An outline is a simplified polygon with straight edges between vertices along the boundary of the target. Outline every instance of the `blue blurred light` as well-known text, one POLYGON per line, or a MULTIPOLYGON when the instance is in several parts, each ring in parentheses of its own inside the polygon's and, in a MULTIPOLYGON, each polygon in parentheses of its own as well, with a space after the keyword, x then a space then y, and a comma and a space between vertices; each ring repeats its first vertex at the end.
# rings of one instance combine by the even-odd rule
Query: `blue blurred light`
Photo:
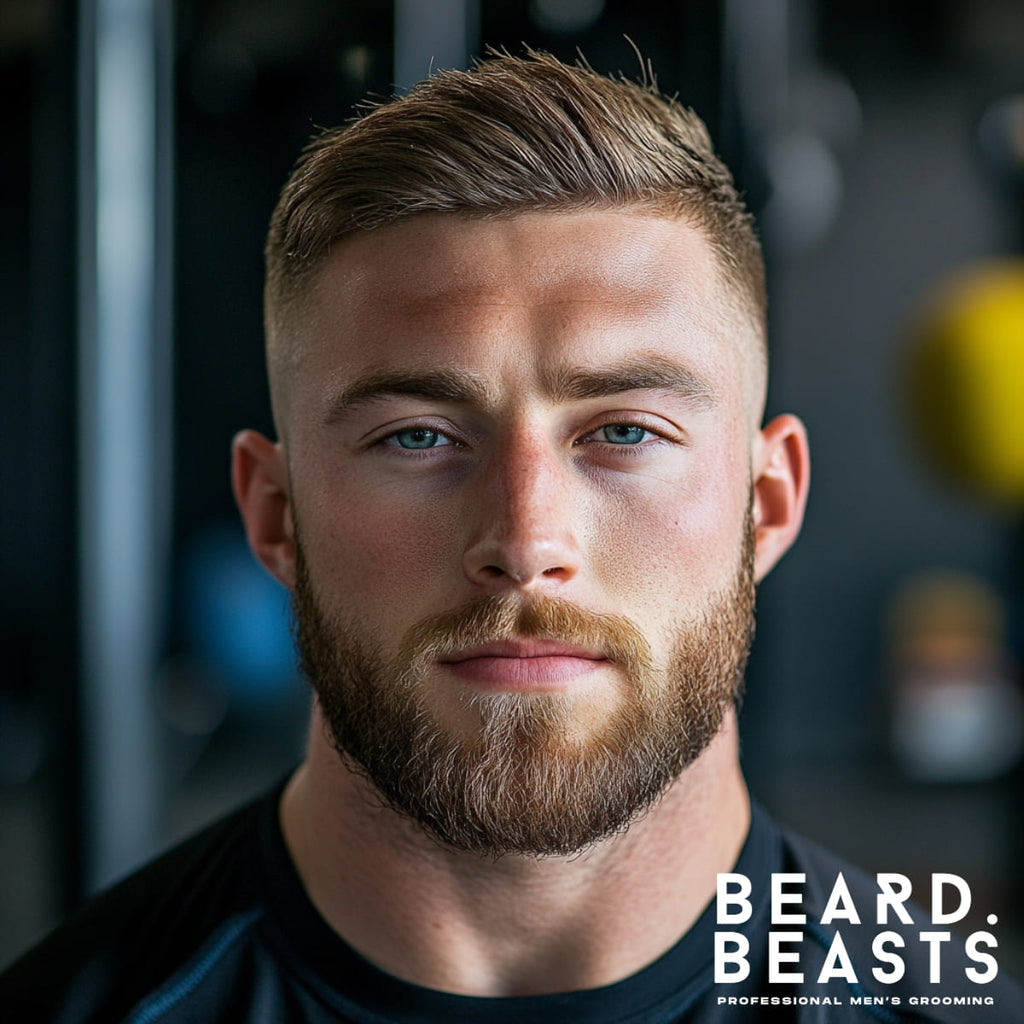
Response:
POLYGON ((296 658, 290 630, 289 594, 254 560, 239 529, 218 525, 201 533, 191 542, 186 553, 183 590, 185 635, 192 653, 222 677, 234 702, 255 710, 287 699, 296 693, 298 682, 296 658))

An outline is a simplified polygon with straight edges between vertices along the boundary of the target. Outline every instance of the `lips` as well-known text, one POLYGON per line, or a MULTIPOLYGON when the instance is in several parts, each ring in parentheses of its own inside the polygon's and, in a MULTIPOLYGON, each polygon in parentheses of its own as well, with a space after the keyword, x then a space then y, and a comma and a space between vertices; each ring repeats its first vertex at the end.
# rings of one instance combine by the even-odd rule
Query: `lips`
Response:
POLYGON ((441 659, 442 664, 462 680, 489 688, 506 689, 557 689, 594 671, 610 662, 602 652, 561 641, 536 639, 492 642, 462 649, 441 659))
POLYGON ((481 645, 465 648, 441 659, 443 663, 455 664, 479 658, 497 658, 524 659, 565 657, 593 661, 605 660, 605 655, 601 652, 562 641, 538 639, 524 639, 522 640, 496 641, 481 645))

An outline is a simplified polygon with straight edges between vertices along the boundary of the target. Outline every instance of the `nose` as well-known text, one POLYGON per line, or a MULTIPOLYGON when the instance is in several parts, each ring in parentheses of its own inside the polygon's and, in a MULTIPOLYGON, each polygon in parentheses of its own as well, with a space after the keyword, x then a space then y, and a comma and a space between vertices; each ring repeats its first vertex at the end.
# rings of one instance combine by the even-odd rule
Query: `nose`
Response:
POLYGON ((504 442, 494 453, 479 477, 471 498, 475 507, 469 512, 475 527, 463 558, 465 574, 472 582, 495 590, 512 585, 522 588, 556 587, 571 580, 580 570, 580 551, 576 534, 572 471, 565 459, 544 440, 522 436, 504 442))

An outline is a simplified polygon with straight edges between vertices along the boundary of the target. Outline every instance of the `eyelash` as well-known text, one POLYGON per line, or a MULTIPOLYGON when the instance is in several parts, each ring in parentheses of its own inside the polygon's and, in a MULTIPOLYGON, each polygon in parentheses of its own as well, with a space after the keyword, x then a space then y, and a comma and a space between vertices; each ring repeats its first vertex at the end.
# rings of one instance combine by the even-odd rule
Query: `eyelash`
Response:
POLYGON ((373 443, 370 447, 378 447, 391 448, 406 454, 417 454, 434 450, 438 448, 463 448, 467 445, 450 431, 443 429, 438 425, 429 423, 413 423, 390 432, 373 443), (434 434, 446 440, 447 444, 432 446, 428 448, 405 448, 395 442, 398 435, 415 433, 419 431, 434 434))
POLYGON ((576 447, 588 444, 601 444, 618 451, 636 453, 638 449, 643 449, 655 441, 660 441, 666 439, 662 433, 643 423, 624 420, 622 421, 610 421, 599 426, 574 443, 576 447), (624 443, 620 444, 611 441, 594 439, 594 435, 611 427, 617 427, 636 428, 651 436, 633 444, 624 443))

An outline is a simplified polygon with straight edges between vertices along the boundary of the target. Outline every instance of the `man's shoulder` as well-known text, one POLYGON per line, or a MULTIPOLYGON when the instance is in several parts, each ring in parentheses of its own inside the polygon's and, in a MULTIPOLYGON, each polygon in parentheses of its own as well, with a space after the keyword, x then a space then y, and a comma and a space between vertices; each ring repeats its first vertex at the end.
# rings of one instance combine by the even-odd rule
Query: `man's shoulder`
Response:
POLYGON ((807 959, 812 968, 805 977, 806 990, 824 991, 815 978, 822 969, 832 970, 834 979, 845 970, 854 972, 856 981, 840 983, 880 1019, 905 1019, 935 1022, 1024 1022, 1024 989, 1002 969, 997 936, 989 931, 963 932, 964 922, 937 922, 914 894, 905 900, 901 875, 871 875, 803 836, 783 828, 784 871, 803 877, 800 887, 806 921, 802 928, 815 952, 807 959))
POLYGON ((275 795, 269 794, 220 819, 98 895, 0 975, 0 1018, 50 1020, 61 1010, 61 1021, 119 1020, 137 1002, 204 947, 254 921, 260 912, 259 853, 261 818, 272 811, 275 795))

